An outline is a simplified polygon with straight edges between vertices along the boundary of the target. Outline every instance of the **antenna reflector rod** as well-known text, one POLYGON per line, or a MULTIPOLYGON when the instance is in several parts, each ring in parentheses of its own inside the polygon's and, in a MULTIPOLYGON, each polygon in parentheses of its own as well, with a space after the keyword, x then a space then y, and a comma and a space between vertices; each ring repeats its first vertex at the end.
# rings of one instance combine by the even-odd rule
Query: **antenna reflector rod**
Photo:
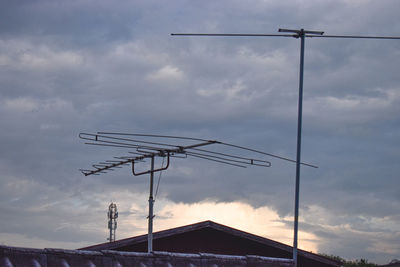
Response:
POLYGON ((323 35, 324 33, 325 32, 318 31, 314 31, 302 30, 304 29, 299 30, 283 29, 279 29, 278 32, 286 32, 301 33, 301 32, 305 33, 314 34, 323 35))

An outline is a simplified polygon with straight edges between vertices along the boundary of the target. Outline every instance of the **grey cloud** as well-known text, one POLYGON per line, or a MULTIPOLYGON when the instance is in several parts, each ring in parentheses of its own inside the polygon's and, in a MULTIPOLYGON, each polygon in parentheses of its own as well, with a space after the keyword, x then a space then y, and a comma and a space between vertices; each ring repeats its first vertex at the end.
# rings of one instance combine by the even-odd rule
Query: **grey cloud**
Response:
MULTIPOLYGON (((79 132, 112 131, 173 134, 222 140, 293 158, 295 154, 299 45, 297 39, 249 38, 220 38, 170 37, 170 32, 233 32, 274 33, 279 28, 304 27, 314 30, 324 30, 328 34, 373 34, 392 35, 398 32, 397 2, 318 1, 296 4, 277 1, 254 1, 250 4, 239 1, 194 3, 183 1, 161 4, 157 1, 136 1, 117 4, 106 1, 95 2, 12 1, 0 11, 6 22, 0 26, 0 120, 2 126, 0 160, 2 185, 27 182, 25 191, 15 185, 2 193, 8 205, 0 207, 3 211, 15 208, 7 224, 20 220, 20 225, 8 228, 8 233, 22 233, 51 240, 97 240, 91 231, 82 233, 68 205, 73 199, 88 206, 76 208, 90 215, 82 219, 86 224, 105 214, 87 211, 102 204, 97 194, 115 194, 126 188, 136 195, 148 191, 148 177, 132 177, 128 167, 104 176, 84 177, 76 170, 88 167, 93 163, 126 153, 121 150, 84 146, 77 136, 79 132), (70 224, 56 233, 39 226, 43 220, 51 221, 49 228, 58 229, 63 222, 69 220, 70 224), (45 216, 34 207, 57 202, 45 216), (32 227, 28 227, 26 221, 20 218, 31 218, 32 227)), ((342 216, 330 220, 329 225, 347 223, 365 232, 378 232, 369 221, 353 222, 360 216, 367 218, 390 217, 396 223, 399 204, 398 182, 399 96, 399 45, 397 41, 327 40, 329 39, 306 39, 306 56, 302 160, 319 165, 318 170, 302 167, 301 204, 303 208, 315 205, 342 216)), ((162 177, 160 194, 173 201, 191 203, 208 198, 223 201, 241 200, 255 206, 269 205, 282 216, 291 215, 293 208, 294 164, 272 160, 272 168, 240 170, 207 162, 191 160, 175 160, 162 177)), ((324 252, 346 256, 362 256, 368 250, 328 227, 314 223, 308 229, 321 237, 320 247, 324 252), (328 246, 335 241, 341 246, 328 246)), ((393 231, 393 238, 383 237, 385 243, 393 244, 399 231, 393 231)), ((361 243, 377 238, 356 236, 361 243)), ((307 224, 316 219, 304 215, 307 224)), ((370 257, 384 260, 376 252, 370 257)), ((126 209, 120 214, 131 214, 126 209)))

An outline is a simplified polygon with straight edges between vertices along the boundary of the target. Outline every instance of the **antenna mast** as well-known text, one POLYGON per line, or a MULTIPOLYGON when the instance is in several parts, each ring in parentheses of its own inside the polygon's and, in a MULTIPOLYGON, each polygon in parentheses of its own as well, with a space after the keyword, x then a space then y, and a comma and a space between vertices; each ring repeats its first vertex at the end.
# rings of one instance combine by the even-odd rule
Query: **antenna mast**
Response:
MULTIPOLYGON (((258 156, 267 156, 291 162, 297 162, 293 160, 257 150, 228 143, 224 143, 219 141, 185 137, 147 134, 114 133, 110 132, 98 132, 97 134, 83 133, 78 134, 80 138, 86 140, 85 144, 108 147, 127 148, 130 155, 116 157, 112 160, 108 160, 92 165, 93 168, 80 170, 85 176, 92 175, 99 175, 108 171, 112 171, 117 168, 122 168, 123 165, 131 165, 132 172, 134 176, 150 174, 149 210, 148 221, 148 252, 153 252, 153 212, 154 200, 153 195, 154 173, 165 170, 169 167, 171 158, 184 158, 191 157, 203 159, 237 167, 246 168, 251 166, 266 167, 270 167, 271 163, 258 156), (138 170, 136 165, 150 159, 150 169, 143 171, 138 170), (162 165, 155 168, 155 157, 166 159, 166 166, 162 165), (221 150, 212 150, 204 149, 205 146, 219 147, 221 150), (240 155, 238 151, 248 154, 257 154, 257 158, 252 156, 240 155), (169 140, 179 140, 180 144, 173 143, 169 140), (235 150, 235 153, 225 151, 226 149, 235 150)), ((307 166, 316 168, 316 166, 305 163, 300 163, 307 166)), ((110 231, 110 241, 113 235, 110 231)), ((110 223, 111 227, 114 224, 110 223)))
POLYGON ((106 239, 110 241, 108 242, 114 242, 116 238, 117 221, 118 215, 117 206, 115 203, 111 203, 109 206, 108 215, 108 220, 109 238, 106 239))

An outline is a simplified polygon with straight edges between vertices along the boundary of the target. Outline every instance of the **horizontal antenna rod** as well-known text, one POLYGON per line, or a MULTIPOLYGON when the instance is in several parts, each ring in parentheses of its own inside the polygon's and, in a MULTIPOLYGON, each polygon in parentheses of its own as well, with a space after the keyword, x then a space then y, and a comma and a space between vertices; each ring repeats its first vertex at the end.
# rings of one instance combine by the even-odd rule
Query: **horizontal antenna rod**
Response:
MULTIPOLYGON (((283 160, 291 162, 296 163, 296 160, 294 160, 284 157, 279 156, 261 151, 249 148, 236 145, 227 143, 220 142, 222 143, 219 144, 223 145, 237 148, 253 152, 269 156, 277 158, 283 160)), ((300 164, 311 167, 316 168, 318 168, 319 167, 311 164, 305 163, 300 163, 300 164)))
POLYGON ((167 138, 178 139, 187 140, 200 141, 205 141, 203 142, 210 141, 210 140, 203 139, 197 138, 185 137, 179 136, 163 135, 145 134, 138 134, 124 133, 106 132, 98 132, 98 134, 105 135, 113 135, 132 136, 148 137, 163 138, 167 138))
POLYGON ((242 160, 235 160, 222 157, 218 156, 214 156, 201 153, 193 152, 186 152, 186 154, 191 156, 193 155, 206 157, 210 159, 222 160, 224 161, 237 163, 242 164, 260 166, 265 167, 269 167, 272 165, 268 162, 266 162, 266 164, 255 163, 253 160, 244 161, 242 160))
MULTIPOLYGON (((224 34, 216 33, 215 34, 209 33, 171 33, 171 36, 209 36, 232 37, 293 37, 297 38, 300 36, 297 34, 258 34, 236 33, 228 33, 224 34)), ((305 31, 304 37, 317 38, 337 38, 360 39, 386 39, 399 40, 400 38, 399 36, 370 36, 348 35, 318 35, 324 32, 310 31, 305 31)), ((281 29, 281 32, 293 32, 293 30, 281 29)))
POLYGON ((233 33, 221 34, 215 33, 217 34, 207 33, 171 33, 171 36, 212 36, 231 37, 292 37, 295 35, 291 34, 255 34, 237 33, 233 33))
MULTIPOLYGON (((262 167, 270 167, 271 163, 267 161, 236 156, 232 155, 199 149, 189 148, 191 150, 201 151, 204 153, 186 151, 186 147, 185 150, 179 153, 212 161, 226 164, 241 167, 245 167, 240 164, 259 166, 262 167), (211 154, 221 155, 222 156, 209 155, 211 154), (243 160, 236 160, 241 159, 243 160)), ((141 155, 137 157, 117 157, 123 161, 109 160, 92 165, 96 170, 89 170, 81 171, 86 175, 88 175, 108 170, 112 170, 114 168, 121 168, 120 165, 124 165, 130 163, 141 161, 145 158, 149 158, 153 155, 158 155, 160 156, 166 153, 178 153, 176 151, 170 152, 171 150, 164 151, 154 148, 154 150, 159 152, 148 151, 147 153, 127 152, 129 153, 141 155)), ((100 145, 102 144, 88 143, 92 145, 100 145)), ((196 146, 201 146, 206 143, 203 143, 196 146)), ((174 156, 174 154, 170 154, 170 156, 174 156)), ((115 146, 113 145, 105 145, 108 146, 115 146)))
POLYGON ((265 163, 270 164, 270 162, 268 161, 256 159, 249 158, 237 156, 227 154, 218 152, 211 151, 203 149, 193 148, 192 149, 192 150, 199 151, 211 154, 219 155, 229 157, 238 159, 242 159, 251 161, 265 163))
POLYGON ((112 168, 117 168, 122 165, 124 165, 128 163, 132 162, 136 159, 128 159, 130 160, 126 160, 114 163, 109 162, 111 163, 108 165, 102 165, 102 167, 95 167, 100 165, 99 164, 95 164, 92 166, 96 169, 94 170, 90 170, 80 169, 80 170, 85 176, 92 175, 100 173, 105 173, 106 170, 112 170, 112 168))
POLYGON ((392 36, 359 36, 353 35, 355 36, 349 35, 325 35, 321 36, 315 35, 307 35, 306 33, 305 37, 311 37, 322 38, 320 37, 327 38, 339 38, 358 39, 386 39, 399 40, 400 38, 400 37, 392 36))
POLYGON ((244 168, 246 168, 246 166, 241 165, 233 163, 231 163, 224 161, 215 159, 211 159, 211 158, 199 155, 191 154, 193 153, 188 152, 187 155, 194 157, 200 158, 203 159, 212 161, 233 166, 244 168))
POLYGON ((307 30, 303 30, 283 29, 281 28, 277 31, 281 32, 285 32, 290 33, 288 32, 295 33, 298 35, 303 34, 311 34, 322 35, 325 33, 322 31, 313 31, 307 30))
POLYGON ((141 143, 153 145, 158 145, 172 147, 178 147, 178 145, 174 145, 163 143, 152 142, 126 138, 114 137, 105 135, 97 134, 92 134, 82 133, 78 136, 82 139, 93 141, 106 142, 110 142, 108 141, 99 140, 102 138, 105 139, 110 139, 114 140, 132 142, 141 143))
MULTIPOLYGON (((179 154, 186 154, 186 149, 192 149, 216 143, 218 141, 205 141, 200 143, 183 146, 172 145, 164 143, 149 142, 145 141, 99 135, 100 134, 92 134, 80 133, 79 136, 82 139, 92 141, 84 144, 114 147, 132 148, 136 148, 137 152, 129 152, 133 154, 139 154, 139 156, 133 157, 118 157, 123 160, 116 162, 112 161, 102 162, 92 165, 95 170, 80 170, 86 176, 94 174, 103 173, 106 171, 111 170, 125 164, 130 163, 134 166, 135 161, 141 161, 146 158, 153 158, 156 156, 163 157, 168 156, 168 164, 170 155, 179 154), (162 145, 169 148, 152 146, 148 144, 162 145), (143 143, 144 145, 125 143, 128 142, 132 142, 143 143), (149 151, 141 151, 141 149, 147 150, 149 151), (112 141, 106 139, 116 140, 112 141)), ((219 161, 212 157, 214 156, 202 155, 210 160, 219 161)), ((235 162, 231 159, 223 159, 227 161, 235 162)), ((137 173, 135 175, 145 174, 143 173, 137 173)), ((231 163, 223 162, 229 164, 231 163)))
MULTIPOLYGON (((287 161, 294 163, 296 163, 296 160, 292 160, 292 159, 261 151, 241 146, 231 144, 217 141, 197 138, 184 137, 180 136, 165 135, 143 134, 120 133, 116 132, 98 132, 98 134, 102 136, 107 135, 133 136, 149 137, 158 138, 164 138, 177 139, 188 140, 199 141, 210 142, 214 142, 217 144, 228 146, 257 153, 260 154, 269 156, 275 158, 287 161)), ((299 163, 303 165, 314 168, 318 168, 318 166, 306 163, 299 163)), ((153 144, 157 144, 159 143, 155 143, 153 144)))

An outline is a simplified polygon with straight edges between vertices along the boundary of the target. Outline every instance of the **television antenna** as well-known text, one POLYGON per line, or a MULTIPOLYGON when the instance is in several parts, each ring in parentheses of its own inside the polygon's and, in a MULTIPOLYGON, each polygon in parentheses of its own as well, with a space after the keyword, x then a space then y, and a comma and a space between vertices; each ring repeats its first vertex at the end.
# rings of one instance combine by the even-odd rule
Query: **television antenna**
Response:
POLYGON ((299 82, 298 112, 297 136, 296 157, 296 177, 295 194, 294 229, 293 254, 293 259, 296 267, 297 267, 297 257, 298 235, 299 200, 300 173, 301 157, 301 143, 302 121, 303 86, 304 66, 304 52, 305 38, 327 38, 362 39, 372 39, 395 40, 400 40, 400 37, 396 36, 371 36, 349 35, 324 35, 324 31, 311 31, 302 29, 298 30, 294 29, 279 29, 278 32, 282 32, 282 34, 259 34, 237 33, 194 33, 171 33, 172 36, 192 36, 225 37, 292 37, 300 40, 300 59, 299 82))
MULTIPOLYGON (((242 146, 218 141, 178 136, 146 134, 117 133, 111 132, 99 132, 95 134, 91 133, 80 133, 79 137, 85 141, 85 144, 106 147, 127 148, 130 155, 114 157, 113 159, 93 164, 91 169, 79 169, 86 176, 103 174, 126 165, 131 164, 132 174, 135 176, 150 174, 150 183, 148 225, 148 252, 153 252, 153 220, 154 216, 153 212, 154 200, 153 192, 154 180, 154 173, 168 169, 171 158, 182 158, 193 157, 211 161, 236 167, 245 168, 254 166, 261 167, 271 167, 271 162, 260 157, 267 156, 294 163, 297 161, 288 158, 242 146), (150 168, 144 171, 139 171, 136 164, 150 159, 150 168), (166 159, 166 164, 155 168, 155 157, 166 159), (212 146, 217 148, 212 150, 204 149, 205 146, 212 146), (242 156, 244 152, 255 156, 242 156), (226 152, 227 148, 236 152, 226 152)), ((300 163, 310 167, 317 168, 317 166, 306 163, 300 163)))

